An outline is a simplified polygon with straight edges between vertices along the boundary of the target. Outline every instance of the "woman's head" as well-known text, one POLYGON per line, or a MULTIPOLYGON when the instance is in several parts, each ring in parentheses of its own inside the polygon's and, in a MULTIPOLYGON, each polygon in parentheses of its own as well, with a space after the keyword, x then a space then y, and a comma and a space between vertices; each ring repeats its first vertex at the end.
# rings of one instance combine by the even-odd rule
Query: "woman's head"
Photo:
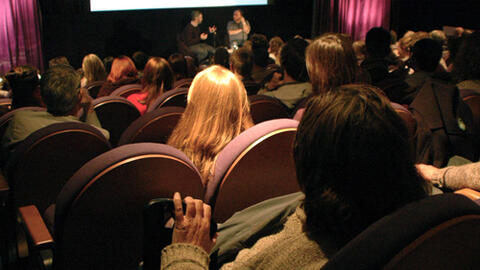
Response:
POLYGON ((148 94, 144 102, 148 105, 152 102, 165 91, 172 89, 174 81, 174 75, 172 70, 167 60, 163 58, 159 57, 154 57, 149 60, 145 66, 144 70, 144 74, 142 80, 143 90, 147 92, 148 94))
POLYGON ((312 84, 314 94, 318 95, 319 94, 330 90, 341 85, 351 83, 355 81, 357 73, 357 63, 355 54, 352 47, 352 42, 348 39, 338 34, 325 34, 309 45, 306 51, 306 63, 308 72, 310 76, 310 80, 312 84))
POLYGON ((212 66, 197 74, 190 87, 187 100, 187 106, 183 115, 179 123, 173 132, 169 140, 169 144, 174 146, 185 152, 201 171, 205 182, 210 173, 217 155, 224 147, 230 141, 240 133, 252 125, 247 94, 242 82, 231 72, 225 68, 218 66, 212 66))
POLYGON ((105 68, 103 63, 97 55, 93 54, 88 54, 83 58, 82 65, 82 69, 84 73, 84 75, 87 81, 87 83, 97 81, 102 81, 106 80, 106 73, 105 68))
POLYGON ((110 73, 107 78, 110 82, 114 83, 125 79, 134 78, 137 76, 137 70, 134 63, 129 57, 125 56, 121 56, 119 57, 114 59, 111 69, 110 73))
POLYGON ((346 85, 313 98, 308 104, 304 115, 298 128, 294 150, 298 181, 305 195, 304 207, 307 217, 306 229, 314 239, 321 243, 324 239, 338 249, 375 221, 407 203, 425 196, 424 182, 418 176, 413 164, 407 129, 401 119, 391 107, 388 100, 377 93, 377 89, 367 85, 346 85))

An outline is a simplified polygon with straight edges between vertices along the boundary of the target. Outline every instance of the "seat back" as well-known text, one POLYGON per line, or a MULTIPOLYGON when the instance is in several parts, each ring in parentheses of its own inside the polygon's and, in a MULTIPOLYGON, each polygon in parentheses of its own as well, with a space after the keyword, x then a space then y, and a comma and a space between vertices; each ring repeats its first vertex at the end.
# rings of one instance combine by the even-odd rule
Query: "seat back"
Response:
POLYGON ((462 89, 460 90, 459 90, 464 102, 468 105, 471 110, 476 131, 477 135, 480 131, 480 93, 476 91, 467 89, 462 89))
POLYGON ((391 214, 382 218, 370 226, 337 252, 322 269, 350 269, 354 264, 356 269, 456 269, 477 269, 480 262, 478 254, 480 250, 479 244, 480 236, 480 206, 464 196, 450 193, 432 196, 422 200, 410 203, 391 214))
POLYGON ((185 78, 180 80, 179 80, 174 83, 173 88, 173 89, 184 88, 189 88, 193 80, 193 78, 185 78))
POLYGON ((54 258, 54 269, 115 269, 119 270, 137 269, 143 253, 143 208, 152 199, 162 197, 172 198, 174 192, 179 191, 183 196, 202 197, 203 189, 199 172, 184 154, 175 148, 166 145, 150 143, 139 143, 121 146, 101 155, 84 165, 68 182, 58 196, 55 211, 55 230, 54 235, 56 243, 54 258))
POLYGON ((269 120, 285 118, 289 118, 288 110, 283 103, 282 103, 277 99, 272 97, 260 95, 253 95, 249 96, 250 104, 250 110, 253 122, 256 124, 269 120))
POLYGON ((106 81, 96 81, 88 83, 85 87, 88 91, 88 92, 93 99, 97 98, 98 93, 102 86, 105 82, 106 81))
POLYGON ((92 104, 100 122, 103 128, 107 129, 110 134, 110 141, 113 146, 116 146, 121 135, 129 125, 139 117, 141 116, 138 110, 131 102, 126 99, 122 97, 114 96, 106 96, 94 100, 92 104))
POLYGON ((214 218, 219 222, 223 222, 236 212, 261 201, 271 198, 295 192, 300 190, 297 182, 292 150, 298 122, 290 119, 278 119, 261 123, 243 132, 229 143, 219 154, 215 165, 214 178, 207 185, 207 189, 204 200, 214 208, 214 218))
POLYGON ((114 90, 110 95, 113 96, 120 96, 126 98, 132 94, 138 93, 142 91, 143 90, 143 86, 140 84, 127 84, 129 85, 124 85, 114 90))
POLYGON ((7 166, 7 176, 12 192, 12 204, 17 207, 33 204, 42 212, 51 204, 55 202, 57 196, 63 186, 72 175, 88 161, 110 149, 110 144, 98 129, 87 124, 74 122, 52 124, 33 133, 15 147, 7 166))
POLYGON ((121 145, 140 142, 147 142, 166 143, 172 132, 183 114, 184 108, 180 107, 164 107, 153 111, 149 112, 135 120, 123 133, 118 144, 121 145))
POLYGON ((148 109, 148 111, 152 111, 162 107, 173 106, 186 108, 187 102, 188 88, 178 88, 176 89, 170 90, 166 92, 157 98, 148 109))
POLYGON ((256 95, 259 90, 260 90, 261 86, 259 83, 253 82, 244 82, 244 85, 247 92, 247 95, 251 96, 252 95, 256 95))

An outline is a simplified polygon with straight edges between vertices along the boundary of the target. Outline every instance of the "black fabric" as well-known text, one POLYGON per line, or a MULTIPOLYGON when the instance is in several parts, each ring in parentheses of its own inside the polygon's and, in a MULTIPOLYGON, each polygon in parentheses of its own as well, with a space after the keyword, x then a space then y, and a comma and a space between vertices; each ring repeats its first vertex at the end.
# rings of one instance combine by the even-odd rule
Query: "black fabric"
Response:
POLYGON ((450 193, 432 196, 422 200, 410 203, 390 215, 384 217, 370 226, 351 241, 334 255, 321 270, 337 269, 380 269, 394 257, 401 250, 428 230, 444 222, 457 217, 473 214, 480 214, 480 206, 464 196, 450 193))
POLYGON ((478 160, 477 140, 473 134, 474 130, 473 119, 471 110, 463 101, 460 97, 458 89, 456 86, 443 83, 433 79, 428 79, 422 87, 413 101, 410 106, 411 111, 417 122, 417 131, 415 136, 416 158, 416 162, 432 164, 438 167, 442 167, 446 165, 450 157, 457 155, 464 157, 470 160, 478 160), (464 130, 461 127, 463 124, 464 130))
POLYGON ((200 28, 199 26, 195 27, 190 23, 188 23, 186 27, 184 29, 181 35, 181 37, 184 43, 188 46, 191 46, 200 43, 201 40, 200 35, 200 28))

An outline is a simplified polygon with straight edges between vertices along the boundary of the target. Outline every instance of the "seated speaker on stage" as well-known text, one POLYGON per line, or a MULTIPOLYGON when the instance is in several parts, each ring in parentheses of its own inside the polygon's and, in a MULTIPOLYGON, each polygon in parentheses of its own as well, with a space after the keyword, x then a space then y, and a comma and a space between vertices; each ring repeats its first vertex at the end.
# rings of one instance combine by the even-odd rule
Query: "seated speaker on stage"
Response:
POLYGON ((235 9, 233 15, 233 20, 228 22, 227 26, 227 30, 229 37, 230 44, 230 48, 235 49, 239 47, 243 46, 244 42, 248 39, 248 34, 250 33, 251 29, 250 23, 244 18, 242 9, 235 9))
MULTIPOLYGON (((209 55, 214 55, 214 48, 211 46, 201 42, 208 38, 208 33, 202 32, 201 33, 199 25, 203 22, 203 15, 201 11, 195 10, 191 12, 191 20, 184 29, 181 36, 182 36, 184 42, 195 55, 199 63, 200 63, 209 57, 209 55)), ((211 26, 209 29, 209 33, 213 33, 217 31, 215 26, 211 26)))

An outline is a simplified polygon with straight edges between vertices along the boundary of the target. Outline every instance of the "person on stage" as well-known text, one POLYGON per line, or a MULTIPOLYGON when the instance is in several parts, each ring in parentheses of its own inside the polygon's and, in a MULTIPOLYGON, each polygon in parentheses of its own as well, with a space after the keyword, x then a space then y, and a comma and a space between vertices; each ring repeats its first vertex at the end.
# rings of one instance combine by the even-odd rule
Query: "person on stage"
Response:
POLYGON ((233 21, 229 21, 227 25, 227 29, 229 37, 230 45, 231 48, 235 49, 239 47, 243 46, 244 42, 248 39, 248 35, 251 30, 250 23, 244 18, 242 9, 235 9, 233 15, 233 21))
MULTIPOLYGON (((215 49, 211 46, 201 42, 208 38, 208 34, 200 31, 199 25, 203 22, 203 15, 201 11, 195 10, 191 14, 191 20, 189 24, 185 27, 182 33, 183 40, 185 43, 195 55, 199 63, 209 58, 209 56, 214 54, 215 49)), ((211 26, 209 29, 209 33, 213 33, 217 30, 215 26, 211 26)))

